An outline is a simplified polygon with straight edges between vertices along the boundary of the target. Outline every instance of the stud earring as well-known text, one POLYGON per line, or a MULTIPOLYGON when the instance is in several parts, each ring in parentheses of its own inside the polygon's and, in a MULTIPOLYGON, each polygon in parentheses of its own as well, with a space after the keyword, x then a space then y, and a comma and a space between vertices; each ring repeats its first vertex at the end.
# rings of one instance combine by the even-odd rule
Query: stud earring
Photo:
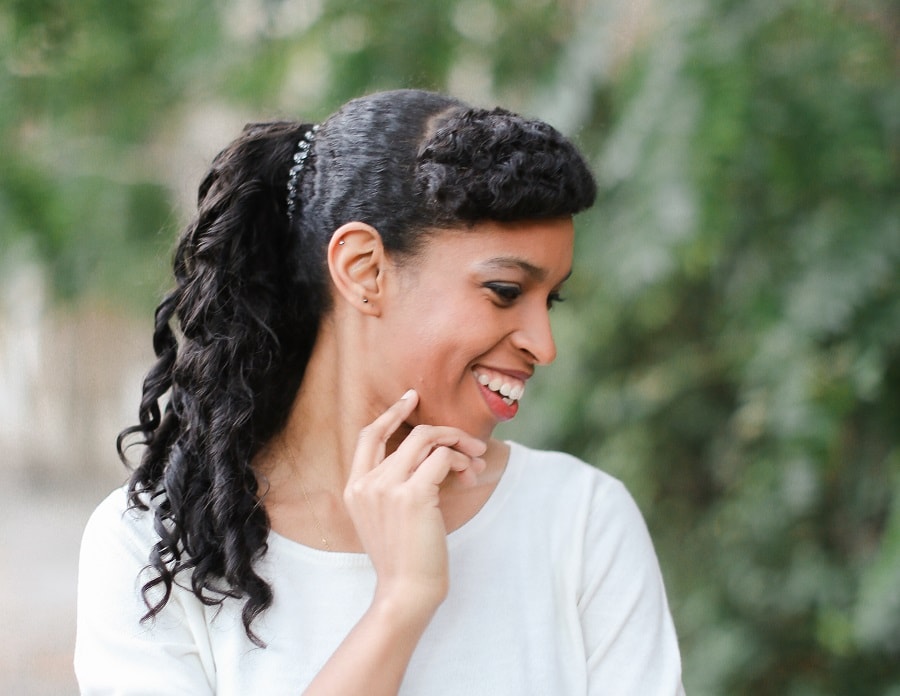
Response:
POLYGON ((345 240, 340 240, 339 243, 339 245, 343 245, 345 244, 345 240))
POLYGON ((369 302, 368 298, 364 297, 363 296, 362 301, 363 303, 367 303, 369 302))

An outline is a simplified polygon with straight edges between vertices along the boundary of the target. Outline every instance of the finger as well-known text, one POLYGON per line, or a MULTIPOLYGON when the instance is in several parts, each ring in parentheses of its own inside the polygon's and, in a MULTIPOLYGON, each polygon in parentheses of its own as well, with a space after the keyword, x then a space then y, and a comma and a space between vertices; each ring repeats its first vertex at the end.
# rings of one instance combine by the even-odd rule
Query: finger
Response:
POLYGON ((458 428, 447 426, 418 425, 403 441, 391 457, 383 466, 396 477, 405 479, 437 448, 449 448, 469 458, 479 457, 485 453, 487 444, 458 428))
POLYGON ((478 484, 478 477, 487 467, 487 462, 480 457, 469 457, 466 459, 456 459, 450 463, 450 470, 447 476, 455 475, 457 480, 466 487, 471 487, 478 484))
POLYGON ((437 448, 426 457, 410 477, 410 483, 415 486, 435 487, 440 485, 451 472, 455 472, 465 484, 474 484, 477 480, 477 474, 483 471, 483 461, 476 457, 471 457, 451 448, 442 446, 437 448))
POLYGON ((356 448, 351 466, 350 481, 365 474, 381 462, 383 458, 387 441, 414 410, 418 402, 418 394, 411 388, 396 402, 391 406, 374 421, 360 431, 356 448))
POLYGON ((485 453, 487 446, 485 442, 471 435, 459 428, 451 426, 441 426, 421 424, 415 427, 398 447, 397 452, 402 453, 406 456, 422 450, 427 450, 423 456, 437 447, 449 447, 469 456, 480 456, 485 453))

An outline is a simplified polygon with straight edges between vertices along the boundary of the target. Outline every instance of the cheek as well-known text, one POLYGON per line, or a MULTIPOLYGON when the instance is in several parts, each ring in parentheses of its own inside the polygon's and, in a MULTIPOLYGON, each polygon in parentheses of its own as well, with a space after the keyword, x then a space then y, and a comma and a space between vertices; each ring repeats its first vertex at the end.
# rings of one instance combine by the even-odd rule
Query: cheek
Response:
POLYGON ((416 325, 404 338, 397 337, 398 351, 395 362, 396 367, 403 372, 412 385, 423 394, 447 396, 464 378, 471 364, 483 350, 481 344, 472 340, 471 332, 466 331, 466 324, 449 321, 450 317, 435 317, 416 325))
POLYGON ((466 337, 470 334, 472 325, 482 323, 480 303, 473 303, 470 298, 451 296, 445 293, 423 298, 418 302, 405 304, 400 310, 399 320, 393 329, 395 342, 406 342, 406 349, 410 352, 428 356, 433 354, 451 352, 460 348, 466 341, 466 337))
POLYGON ((393 307, 393 316, 383 329, 383 339, 391 346, 389 359, 393 369, 414 388, 425 391, 446 394, 463 380, 470 365, 481 355, 491 348, 497 332, 490 329, 496 319, 490 312, 491 303, 471 287, 449 287, 445 285, 439 288, 417 287, 398 296, 400 302, 393 307))

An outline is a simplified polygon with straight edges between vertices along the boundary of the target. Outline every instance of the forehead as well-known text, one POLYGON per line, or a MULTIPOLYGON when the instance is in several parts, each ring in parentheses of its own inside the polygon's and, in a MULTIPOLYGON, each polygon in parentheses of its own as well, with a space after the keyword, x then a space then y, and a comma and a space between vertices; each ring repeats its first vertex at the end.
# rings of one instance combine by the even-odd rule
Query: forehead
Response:
POLYGON ((556 218, 549 220, 503 223, 489 221, 475 224, 470 227, 460 229, 440 230, 431 234, 422 249, 423 257, 418 262, 440 262, 447 264, 475 265, 499 270, 504 268, 521 270, 538 280, 542 277, 560 272, 567 273, 571 264, 574 239, 574 227, 571 218, 556 218))

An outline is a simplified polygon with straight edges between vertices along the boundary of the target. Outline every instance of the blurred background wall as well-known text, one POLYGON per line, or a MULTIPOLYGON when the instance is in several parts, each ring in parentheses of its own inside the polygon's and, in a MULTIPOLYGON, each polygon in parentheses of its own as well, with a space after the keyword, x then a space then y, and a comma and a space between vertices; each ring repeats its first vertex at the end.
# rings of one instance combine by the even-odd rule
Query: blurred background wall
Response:
POLYGON ((553 311, 561 358, 541 375, 518 419, 501 433, 533 445, 566 449, 621 477, 635 494, 657 544, 683 649, 686 687, 690 695, 900 695, 900 76, 900 5, 872 0, 470 0, 159 0, 0 0, 0 622, 0 684, 5 694, 75 694, 71 669, 77 548, 82 526, 94 505, 126 476, 112 445, 117 432, 135 419, 142 373, 149 367, 152 308, 167 284, 169 253, 207 163, 250 120, 295 116, 318 121, 346 99, 376 89, 414 86, 444 90, 485 106, 497 104, 545 119, 576 139, 592 160, 602 190, 596 208, 580 218, 576 267, 567 302, 553 311))

